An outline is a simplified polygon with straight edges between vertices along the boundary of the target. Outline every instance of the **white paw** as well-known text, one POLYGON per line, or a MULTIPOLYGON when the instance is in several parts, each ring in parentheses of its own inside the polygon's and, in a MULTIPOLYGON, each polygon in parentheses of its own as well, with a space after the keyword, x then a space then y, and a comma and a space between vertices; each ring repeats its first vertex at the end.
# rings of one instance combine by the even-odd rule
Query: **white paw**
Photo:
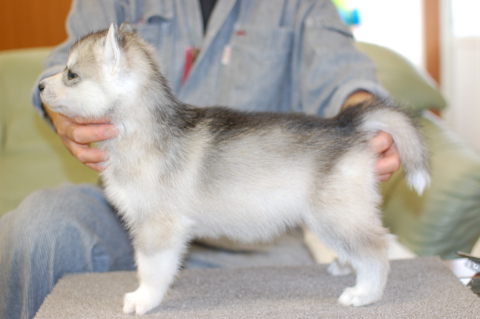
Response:
POLYGON ((124 296, 124 303, 123 312, 127 314, 134 313, 138 315, 142 315, 146 313, 159 305, 162 299, 162 295, 141 287, 134 292, 128 293, 124 296))
POLYGON ((375 294, 370 293, 356 286, 350 288, 346 288, 340 297, 339 296, 338 302, 346 306, 362 306, 367 305, 373 303, 377 301, 381 298, 381 295, 375 294))
POLYGON ((345 265, 340 264, 338 260, 335 260, 328 266, 327 271, 332 275, 337 276, 341 276, 353 274, 354 272, 353 268, 349 265, 345 264, 345 265))

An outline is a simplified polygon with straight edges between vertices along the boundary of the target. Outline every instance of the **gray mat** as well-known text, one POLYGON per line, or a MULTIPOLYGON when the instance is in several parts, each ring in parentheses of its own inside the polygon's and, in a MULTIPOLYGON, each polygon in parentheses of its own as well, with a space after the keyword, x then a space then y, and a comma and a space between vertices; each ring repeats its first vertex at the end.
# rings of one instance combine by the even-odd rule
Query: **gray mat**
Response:
MULTIPOLYGON (((161 306, 145 316, 149 318, 480 318, 480 299, 468 288, 462 285, 459 281, 443 264, 438 258, 430 257, 391 262, 392 269, 385 295, 381 301, 373 305, 362 307, 347 307, 337 304, 337 299, 345 287, 354 285, 354 276, 334 277, 327 274, 323 265, 292 267, 226 268, 185 270, 181 272, 161 306)), ((66 277, 59 281, 40 309, 35 318, 131 318, 132 316, 122 314, 122 301, 124 293, 134 290, 137 286, 135 272, 114 272, 112 273, 79 274, 66 277)))

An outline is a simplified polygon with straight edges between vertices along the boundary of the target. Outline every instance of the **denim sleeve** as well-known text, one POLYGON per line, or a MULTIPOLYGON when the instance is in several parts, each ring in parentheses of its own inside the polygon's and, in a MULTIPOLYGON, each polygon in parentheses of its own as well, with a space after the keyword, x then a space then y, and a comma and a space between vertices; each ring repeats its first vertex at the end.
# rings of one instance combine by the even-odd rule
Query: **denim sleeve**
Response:
POLYGON ((53 75, 64 69, 67 61, 70 48, 77 40, 86 35, 93 32, 108 28, 109 24, 113 22, 117 23, 120 21, 124 21, 126 5, 120 0, 109 0, 105 1, 91 0, 74 0, 67 19, 66 26, 68 39, 53 50, 45 60, 43 72, 39 76, 32 90, 31 98, 33 105, 42 117, 46 119, 45 112, 43 108, 38 87, 39 82, 43 79, 53 75))
POLYGON ((387 98, 389 93, 378 83, 375 66, 369 58, 354 47, 354 40, 351 31, 341 20, 334 6, 328 1, 318 2, 304 14, 301 24, 297 23, 297 41, 295 50, 293 68, 297 68, 294 77, 298 77, 293 81, 298 86, 294 94, 293 100, 296 111, 328 117, 336 115, 349 95, 359 90, 365 90, 381 98, 387 98))

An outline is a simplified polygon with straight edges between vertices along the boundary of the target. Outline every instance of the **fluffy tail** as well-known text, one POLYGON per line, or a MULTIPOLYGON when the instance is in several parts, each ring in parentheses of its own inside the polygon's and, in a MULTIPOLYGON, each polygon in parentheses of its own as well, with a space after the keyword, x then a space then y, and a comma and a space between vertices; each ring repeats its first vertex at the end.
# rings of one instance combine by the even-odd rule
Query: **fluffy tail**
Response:
POLYGON ((362 131, 375 133, 379 131, 384 131, 390 134, 393 138, 399 153, 406 176, 406 180, 409 186, 415 190, 420 195, 423 193, 424 189, 430 185, 430 176, 428 166, 428 158, 424 140, 422 135, 410 116, 389 102, 382 101, 378 102, 360 105, 359 106, 363 111, 362 121, 359 128, 362 131))

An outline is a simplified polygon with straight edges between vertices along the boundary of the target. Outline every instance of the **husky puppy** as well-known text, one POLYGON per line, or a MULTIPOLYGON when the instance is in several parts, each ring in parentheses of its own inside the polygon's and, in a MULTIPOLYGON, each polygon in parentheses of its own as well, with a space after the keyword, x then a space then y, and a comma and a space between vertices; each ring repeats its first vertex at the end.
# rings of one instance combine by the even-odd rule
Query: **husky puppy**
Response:
POLYGON ((119 132, 117 137, 100 143, 100 147, 108 151, 109 157, 102 175, 107 197, 116 207, 128 226, 134 245, 140 285, 136 291, 125 295, 123 312, 143 314, 158 306, 177 272, 188 243, 196 237, 218 238, 225 235, 237 241, 252 242, 267 240, 293 226, 304 224, 339 254, 339 260, 328 269, 333 273, 342 273, 345 265, 349 265, 356 271, 356 286, 345 289, 339 299, 340 304, 359 306, 376 302, 382 297, 389 271, 386 239, 387 231, 382 225, 378 207, 380 200, 374 168, 376 156, 369 148, 368 141, 380 130, 391 133, 399 151, 408 183, 420 194, 429 183, 426 154, 421 136, 409 117, 392 105, 382 102, 365 103, 347 108, 334 118, 327 119, 299 114, 245 113, 222 107, 197 107, 180 102, 174 95, 160 72, 151 47, 132 33, 129 26, 116 27, 113 23, 109 29, 88 35, 71 48, 65 70, 42 81, 39 86, 43 102, 54 111, 72 117, 96 118, 109 116, 119 132))

